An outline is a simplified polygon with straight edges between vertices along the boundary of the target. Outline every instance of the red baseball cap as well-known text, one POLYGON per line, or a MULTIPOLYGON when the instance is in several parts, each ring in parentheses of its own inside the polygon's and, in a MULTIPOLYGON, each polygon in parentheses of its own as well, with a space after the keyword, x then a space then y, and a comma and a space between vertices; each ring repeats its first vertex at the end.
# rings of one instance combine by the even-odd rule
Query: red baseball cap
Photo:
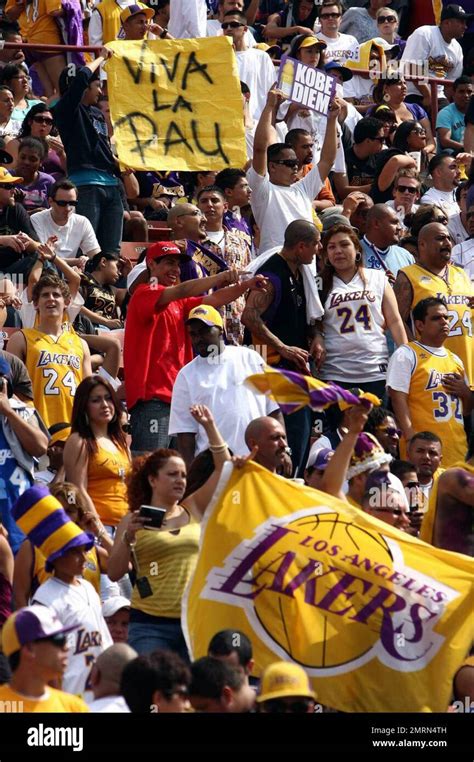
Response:
POLYGON ((188 258, 173 241, 159 241, 151 245, 147 250, 146 259, 147 264, 159 258, 169 256, 176 256, 184 258, 188 258))

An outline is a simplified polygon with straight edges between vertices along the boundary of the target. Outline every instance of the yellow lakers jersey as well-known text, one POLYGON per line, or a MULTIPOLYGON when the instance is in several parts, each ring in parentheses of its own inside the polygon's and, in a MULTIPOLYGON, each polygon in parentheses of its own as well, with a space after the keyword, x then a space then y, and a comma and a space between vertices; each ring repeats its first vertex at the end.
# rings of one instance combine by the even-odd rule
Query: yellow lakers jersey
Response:
POLYGON ((416 432, 423 431, 431 431, 439 436, 443 443, 443 465, 446 469, 459 460, 464 460, 467 449, 467 441, 463 423, 462 399, 447 393, 442 384, 444 374, 458 373, 464 378, 464 370, 459 360, 446 347, 440 348, 440 354, 435 354, 423 345, 415 341, 408 344, 414 353, 414 364, 408 397, 408 405, 413 428, 416 432))
MULTIPOLYGON (((413 290, 413 296, 412 309, 421 300, 430 297, 437 297, 443 300, 446 304, 450 321, 450 332, 444 346, 449 350, 457 355, 462 360, 470 386, 474 388, 474 350, 472 326, 473 311, 469 305, 469 300, 474 294, 473 285, 462 269, 450 264, 447 268, 447 278, 445 279, 430 272, 418 264, 414 264, 400 269, 409 280, 413 290)), ((415 336, 414 324, 412 319, 412 329, 415 336)))
POLYGON ((48 428, 58 422, 70 422, 74 398, 76 390, 83 377, 83 362, 84 354, 82 342, 74 331, 64 331, 59 337, 53 338, 49 335, 32 328, 23 330, 26 342, 26 364, 33 386, 34 405, 48 428))

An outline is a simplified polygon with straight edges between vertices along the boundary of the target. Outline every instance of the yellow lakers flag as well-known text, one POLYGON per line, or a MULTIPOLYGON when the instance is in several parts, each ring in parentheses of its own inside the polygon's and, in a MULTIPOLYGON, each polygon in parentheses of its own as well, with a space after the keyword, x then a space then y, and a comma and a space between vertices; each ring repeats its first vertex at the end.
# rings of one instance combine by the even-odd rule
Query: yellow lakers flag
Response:
POLYGON ((244 632, 252 640, 257 674, 269 663, 283 659, 301 664, 311 678, 319 703, 346 712, 445 712, 451 696, 453 676, 469 652, 474 636, 474 559, 434 548, 328 495, 274 475, 252 461, 239 470, 226 463, 215 497, 205 516, 198 563, 183 600, 183 620, 186 639, 193 659, 206 655, 209 642, 217 630, 233 628, 244 632))
POLYGON ((247 161, 240 86, 235 55, 228 36, 202 39, 139 41, 113 41, 107 46, 115 52, 106 65, 112 119, 119 159, 126 166, 141 170, 219 170, 229 166, 242 167, 247 161))

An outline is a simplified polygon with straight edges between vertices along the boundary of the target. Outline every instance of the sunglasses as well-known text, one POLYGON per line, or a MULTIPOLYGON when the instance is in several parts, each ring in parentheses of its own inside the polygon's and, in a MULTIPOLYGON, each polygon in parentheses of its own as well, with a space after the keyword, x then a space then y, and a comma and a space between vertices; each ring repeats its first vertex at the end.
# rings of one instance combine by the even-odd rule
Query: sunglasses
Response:
POLYGON ((68 206, 76 207, 78 205, 78 201, 76 200, 67 201, 65 200, 59 200, 53 199, 54 203, 55 203, 60 207, 64 208, 68 206))
POLYGON ((50 126, 53 125, 53 119, 48 117, 43 117, 38 115, 33 117, 32 121, 50 126))
POLYGON ((377 20, 378 25, 379 24, 384 23, 394 23, 398 20, 393 16, 379 16, 377 20))
POLYGON ((375 508, 377 509, 373 509, 377 512, 382 512, 389 513, 393 515, 398 516, 406 515, 406 511, 402 509, 379 508, 375 508))
POLYGON ((417 192, 417 188, 410 187, 406 186, 398 185, 396 189, 398 191, 402 193, 404 192, 408 192, 411 194, 415 195, 417 192))
POLYGON ((0 183, 0 189, 10 190, 14 190, 15 186, 15 184, 13 183, 0 183))
POLYGON ((233 21, 235 22, 225 22, 221 24, 221 28, 224 30, 231 29, 236 29, 244 26, 244 24, 237 22, 233 21))
POLYGON ((408 482, 405 486, 405 489, 419 489, 420 487, 420 486, 419 482, 415 482, 411 481, 412 482, 408 482))
POLYGON ((321 19, 338 18, 342 15, 339 13, 329 13, 327 14, 321 14, 320 17, 321 19))
POLYGON ((296 713, 307 713, 310 704, 310 700, 298 700, 290 703, 280 699, 273 699, 265 702, 265 710, 269 713, 283 713, 287 712, 296 713))
POLYGON ((58 647, 63 648, 67 641, 67 636, 63 633, 54 635, 48 637, 39 639, 35 642, 49 642, 58 647))
POLYGON ((378 427, 378 430, 381 431, 385 432, 388 436, 395 436, 395 435, 399 437, 402 435, 402 431, 399 429, 395 427, 387 426, 389 427, 378 427))
POLYGON ((283 165, 290 168, 294 168, 298 167, 299 162, 295 159, 296 160, 289 159, 285 159, 281 160, 272 160, 272 163, 277 164, 283 165))
POLYGON ((122 431, 127 434, 131 434, 132 429, 131 424, 127 423, 121 426, 122 431))

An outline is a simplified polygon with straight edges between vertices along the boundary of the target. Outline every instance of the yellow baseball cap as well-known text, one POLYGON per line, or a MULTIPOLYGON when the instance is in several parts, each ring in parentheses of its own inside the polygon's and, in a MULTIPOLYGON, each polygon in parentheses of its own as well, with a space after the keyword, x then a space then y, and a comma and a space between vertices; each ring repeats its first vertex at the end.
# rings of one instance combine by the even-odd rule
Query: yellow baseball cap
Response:
POLYGON ((132 4, 123 9, 120 15, 120 19, 122 24, 128 20, 131 17, 140 13, 144 13, 148 20, 154 19, 155 11, 147 6, 140 3, 135 3, 137 4, 132 4))
POLYGON ((311 690, 308 677, 306 673, 302 667, 296 664, 287 662, 275 662, 266 668, 262 676, 261 683, 260 693, 256 700, 260 702, 278 698, 295 697, 303 697, 315 699, 315 693, 311 690))
POLYGON ((13 176, 9 173, 7 169, 3 167, 0 167, 0 183, 12 183, 10 184, 18 183, 22 183, 25 178, 13 176))
POLYGON ((189 314, 187 321, 193 320, 199 320, 209 326, 216 326, 223 329, 223 320, 219 312, 212 306, 202 304, 192 309, 189 314))
POLYGON ((325 49, 328 45, 323 41, 314 36, 308 35, 298 44, 296 49, 299 50, 303 48, 312 47, 316 45, 321 48, 325 49))

